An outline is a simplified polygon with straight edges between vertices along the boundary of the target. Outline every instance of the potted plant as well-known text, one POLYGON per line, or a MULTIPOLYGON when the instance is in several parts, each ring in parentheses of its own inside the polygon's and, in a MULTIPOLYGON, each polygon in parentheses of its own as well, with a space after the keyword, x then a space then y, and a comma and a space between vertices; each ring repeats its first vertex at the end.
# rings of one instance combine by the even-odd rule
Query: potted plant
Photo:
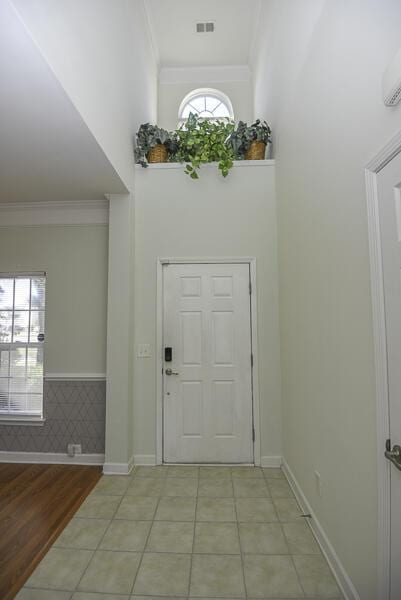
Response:
POLYGON ((258 119, 252 125, 248 126, 246 122, 240 121, 235 131, 232 132, 228 141, 232 148, 235 158, 242 160, 261 160, 265 158, 266 146, 271 143, 271 129, 267 123, 258 119))
POLYGON ((136 135, 135 154, 135 161, 143 166, 141 167, 147 167, 149 163, 162 163, 167 162, 169 157, 176 149, 176 141, 175 134, 151 124, 147 123, 141 125, 136 135))
POLYGON ((234 123, 225 121, 213 121, 200 119, 198 116, 191 113, 188 118, 185 124, 176 131, 177 139, 177 149, 171 160, 178 162, 182 162, 187 163, 185 171, 192 179, 199 179, 198 171, 201 165, 207 163, 214 162, 218 162, 218 167, 224 178, 228 175, 230 168, 233 166, 234 154, 232 146, 226 142, 234 129, 234 123))

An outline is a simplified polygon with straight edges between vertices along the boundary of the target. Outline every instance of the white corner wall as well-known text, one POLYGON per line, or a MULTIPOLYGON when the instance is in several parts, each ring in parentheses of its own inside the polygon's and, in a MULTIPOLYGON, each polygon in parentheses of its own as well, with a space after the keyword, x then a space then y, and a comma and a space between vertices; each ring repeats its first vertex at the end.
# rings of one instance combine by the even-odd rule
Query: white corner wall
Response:
POLYGON ((158 257, 257 257, 259 369, 261 432, 261 457, 281 456, 281 416, 276 239, 276 210, 274 180, 274 163, 271 161, 257 166, 243 165, 234 167, 227 178, 223 179, 214 165, 201 168, 200 180, 194 181, 185 175, 183 166, 169 165, 162 167, 137 168, 135 196, 135 343, 151 343, 152 358, 143 359, 135 358, 134 407, 134 454, 152 460, 156 453, 156 353, 162 349, 156 349, 156 266, 158 257))
POLYGON ((32 0, 11 0, 28 30, 70 98, 127 188, 132 190, 134 173, 133 144, 135 133, 142 122, 155 121, 157 113, 157 69, 149 35, 147 21, 142 0, 135 1, 119 0, 32 0))
POLYGON ((401 3, 397 0, 305 0, 296 4, 291 0, 271 0, 262 7, 260 54, 256 68, 255 105, 257 114, 271 122, 275 131, 275 154, 277 162, 277 184, 283 401, 283 454, 361 599, 377 600, 377 485, 375 391, 364 165, 401 127, 401 107, 385 108, 381 99, 381 76, 400 44, 401 3), (322 496, 317 493, 314 470, 321 474, 322 496), (271 42, 266 43, 266 32, 272 32, 271 42))

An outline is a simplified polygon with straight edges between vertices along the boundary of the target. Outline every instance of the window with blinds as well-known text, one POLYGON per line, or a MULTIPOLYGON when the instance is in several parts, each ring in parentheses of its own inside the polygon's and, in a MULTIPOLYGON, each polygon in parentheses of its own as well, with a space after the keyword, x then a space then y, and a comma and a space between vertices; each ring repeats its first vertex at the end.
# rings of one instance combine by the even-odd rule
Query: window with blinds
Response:
POLYGON ((45 293, 46 281, 45 274, 0 274, 0 418, 33 417, 43 417, 43 366, 45 323, 45 293))

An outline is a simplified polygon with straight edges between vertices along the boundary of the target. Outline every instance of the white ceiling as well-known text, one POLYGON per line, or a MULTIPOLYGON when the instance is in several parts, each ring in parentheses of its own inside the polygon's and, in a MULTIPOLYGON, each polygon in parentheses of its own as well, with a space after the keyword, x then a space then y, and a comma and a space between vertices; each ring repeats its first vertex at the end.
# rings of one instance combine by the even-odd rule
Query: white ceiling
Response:
POLYGON ((104 198, 104 193, 125 193, 125 187, 96 141, 43 58, 8 2, 1 1, 0 9, 0 203, 39 201, 92 200, 104 198))
POLYGON ((260 0, 145 0, 151 30, 154 44, 158 53, 161 67, 187 67, 233 65, 249 65, 251 52, 256 30, 258 16, 260 8, 260 0), (215 21, 215 33, 209 33, 197 34, 195 24, 199 21, 215 21))

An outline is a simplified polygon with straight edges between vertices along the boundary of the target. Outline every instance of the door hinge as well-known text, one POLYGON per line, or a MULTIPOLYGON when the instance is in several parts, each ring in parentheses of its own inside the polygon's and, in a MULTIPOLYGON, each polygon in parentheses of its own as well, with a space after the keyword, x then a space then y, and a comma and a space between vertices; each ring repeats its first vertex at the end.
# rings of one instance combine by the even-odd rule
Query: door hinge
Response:
POLYGON ((251 354, 251 367, 252 369, 254 364, 253 353, 251 353, 251 354))
POLYGON ((386 441, 385 447, 386 451, 390 451, 391 449, 391 441, 392 440, 388 439, 386 441))
POLYGON ((253 426, 252 431, 252 441, 255 442, 256 437, 255 433, 255 429, 253 426))
POLYGON ((252 292, 252 285, 250 281, 249 283, 249 293, 251 296, 252 292))

